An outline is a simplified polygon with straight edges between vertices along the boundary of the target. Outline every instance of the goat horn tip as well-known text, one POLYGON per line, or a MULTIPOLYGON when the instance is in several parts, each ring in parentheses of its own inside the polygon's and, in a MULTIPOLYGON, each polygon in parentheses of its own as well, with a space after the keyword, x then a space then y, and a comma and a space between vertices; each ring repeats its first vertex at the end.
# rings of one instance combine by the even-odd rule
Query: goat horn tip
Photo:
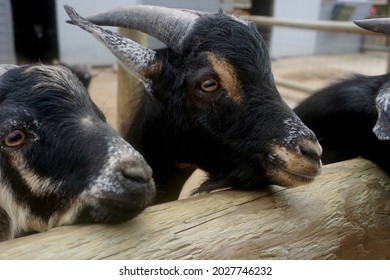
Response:
POLYGON ((372 18, 370 19, 366 19, 356 20, 352 21, 358 26, 364 29, 375 32, 386 33, 390 33, 390 23, 389 18, 372 18))

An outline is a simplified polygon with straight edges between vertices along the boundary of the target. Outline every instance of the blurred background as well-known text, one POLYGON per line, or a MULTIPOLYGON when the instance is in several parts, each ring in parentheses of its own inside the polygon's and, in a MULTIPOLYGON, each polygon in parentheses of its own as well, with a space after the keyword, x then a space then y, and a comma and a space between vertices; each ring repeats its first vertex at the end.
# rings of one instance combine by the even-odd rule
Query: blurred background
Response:
MULTIPOLYGON (((63 8, 64 3, 71 5, 83 16, 119 6, 138 4, 162 5, 170 7, 179 7, 212 12, 216 12, 221 9, 227 12, 239 14, 255 23, 268 46, 272 62, 273 71, 279 90, 289 105, 293 107, 310 93, 336 80, 354 73, 373 75, 386 73, 389 68, 389 41, 386 35, 365 32, 357 28, 353 31, 343 31, 341 24, 357 19, 389 16, 389 5, 387 0, 216 0, 169 0, 165 1, 149 0, 36 0, 32 1, 12 0, 0 0, 0 63, 24 64, 37 62, 46 64, 59 63, 82 68, 91 75, 89 90, 94 99, 107 115, 110 123, 116 127, 116 96, 117 82, 116 61, 113 55, 89 34, 65 22, 68 18, 63 8), (324 20, 334 23, 325 31, 316 25, 324 20), (284 19, 283 26, 276 19, 284 19)), ((161 43, 148 36, 147 45, 152 48, 161 47, 161 43)))

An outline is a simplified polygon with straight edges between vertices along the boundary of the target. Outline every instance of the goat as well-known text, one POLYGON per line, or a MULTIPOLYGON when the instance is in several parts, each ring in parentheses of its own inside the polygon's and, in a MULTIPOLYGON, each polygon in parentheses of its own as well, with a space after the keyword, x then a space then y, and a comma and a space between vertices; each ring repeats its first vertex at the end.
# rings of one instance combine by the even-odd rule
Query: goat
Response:
POLYGON ((10 65, 0 65, 0 241, 22 236, 31 232, 41 232, 57 226, 78 223, 89 223, 93 222, 110 223, 122 222, 133 218, 152 202, 156 194, 151 169, 141 155, 112 128, 106 123, 104 115, 91 100, 82 84, 68 68, 61 66, 29 65, 20 66, 10 65))
POLYGON ((320 141, 323 151, 322 160, 324 164, 328 164, 361 156, 375 162, 390 174, 390 163, 388 159, 390 152, 390 119, 389 113, 390 95, 389 89, 390 74, 378 76, 371 76, 355 75, 331 85, 316 92, 293 109, 307 126, 314 131, 320 141))
MULTIPOLYGON (((388 157, 390 153, 390 73, 384 75, 372 76, 355 75, 318 91, 298 105, 294 110, 307 126, 312 129, 320 140, 324 151, 322 158, 324 164, 345 160, 360 156, 373 161, 390 175, 390 163, 388 157)), ((376 19, 354 21, 360 26, 369 30, 390 33, 390 20, 376 19)))
POLYGON ((237 17, 221 13, 211 14, 188 10, 141 5, 117 9, 84 18, 79 15, 70 6, 64 6, 71 23, 89 32, 113 52, 126 69, 142 81, 143 87, 128 128, 125 139, 140 151, 153 169, 157 190, 157 203, 178 198, 181 187, 195 167, 207 171, 208 179, 198 188, 198 192, 207 192, 229 187, 246 189, 272 184, 290 187, 311 181, 321 170, 321 147, 312 131, 307 128, 282 99, 275 86, 266 45, 258 32, 251 24, 237 17), (154 50, 145 47, 112 31, 103 29, 99 25, 121 26, 138 30, 153 36, 167 44, 166 48, 154 50))

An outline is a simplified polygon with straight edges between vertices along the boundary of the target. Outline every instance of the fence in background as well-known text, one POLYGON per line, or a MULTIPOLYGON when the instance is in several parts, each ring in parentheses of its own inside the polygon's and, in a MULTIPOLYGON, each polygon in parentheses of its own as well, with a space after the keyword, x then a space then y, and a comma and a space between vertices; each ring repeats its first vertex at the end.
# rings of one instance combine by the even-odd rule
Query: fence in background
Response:
MULTIPOLYGON (((329 34, 321 43, 321 53, 273 58, 273 71, 278 85, 303 92, 311 92, 333 81, 349 75, 353 73, 358 73, 368 75, 376 75, 383 74, 390 71, 390 49, 387 43, 387 35, 371 32, 358 27, 353 22, 337 21, 314 21, 285 19, 263 16, 250 16, 247 18, 262 30, 267 32, 262 32, 263 36, 268 43, 272 42, 272 33, 269 29, 276 27, 290 28, 291 30, 306 30, 315 31, 319 34, 322 32, 329 34), (327 47, 333 48, 333 40, 339 40, 345 37, 340 48, 343 49, 349 49, 344 45, 351 43, 346 36, 359 35, 358 46, 356 51, 342 51, 338 52, 334 49, 327 50, 327 47)), ((288 48, 305 48, 305 33, 301 38, 299 34, 293 38, 284 42, 283 47, 288 48)))

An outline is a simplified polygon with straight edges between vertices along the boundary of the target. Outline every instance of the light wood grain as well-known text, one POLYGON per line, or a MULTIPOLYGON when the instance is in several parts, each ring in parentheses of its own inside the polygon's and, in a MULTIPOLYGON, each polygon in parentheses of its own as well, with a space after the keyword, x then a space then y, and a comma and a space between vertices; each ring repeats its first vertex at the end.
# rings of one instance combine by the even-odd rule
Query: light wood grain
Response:
POLYGON ((329 165, 324 167, 322 175, 311 184, 291 189, 286 189, 275 186, 256 191, 223 191, 150 207, 134 220, 118 225, 83 225, 59 227, 50 231, 0 243, 0 259, 390 259, 390 177, 369 161, 359 159, 329 165))

